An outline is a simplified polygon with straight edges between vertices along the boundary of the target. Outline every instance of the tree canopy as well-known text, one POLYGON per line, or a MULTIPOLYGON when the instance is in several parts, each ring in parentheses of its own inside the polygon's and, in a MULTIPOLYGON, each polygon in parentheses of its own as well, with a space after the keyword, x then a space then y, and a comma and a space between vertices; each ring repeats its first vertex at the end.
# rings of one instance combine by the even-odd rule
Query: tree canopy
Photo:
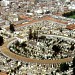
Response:
POLYGON ((30 27, 29 32, 29 39, 30 41, 33 37, 32 30, 30 27))
POLYGON ((53 45, 52 49, 56 52, 54 53, 58 53, 61 49, 59 45, 53 45))
POLYGON ((63 72, 68 70, 69 69, 69 65, 65 63, 61 63, 63 64, 60 64, 60 70, 63 72))
POLYGON ((4 37, 0 36, 0 45, 1 47, 4 42, 3 38, 4 37))
POLYGON ((72 63, 73 62, 72 68, 73 67, 75 67, 75 58, 74 56, 72 63))
POLYGON ((14 24, 10 24, 10 31, 13 32, 15 31, 14 24))
POLYGON ((70 50, 74 50, 74 44, 72 44, 70 50))
POLYGON ((0 29, 1 30, 2 30, 1 26, 0 29))
POLYGON ((42 40, 46 39, 46 36, 40 36, 39 39, 44 39, 42 40))
POLYGON ((73 75, 75 75, 75 68, 73 68, 73 75))

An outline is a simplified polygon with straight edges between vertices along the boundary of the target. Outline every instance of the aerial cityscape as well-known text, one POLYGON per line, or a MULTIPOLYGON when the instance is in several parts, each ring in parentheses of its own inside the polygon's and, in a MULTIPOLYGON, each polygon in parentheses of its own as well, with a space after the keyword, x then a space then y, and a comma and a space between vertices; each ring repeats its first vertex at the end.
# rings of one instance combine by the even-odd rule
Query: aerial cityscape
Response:
POLYGON ((0 75, 75 75, 75 0, 0 0, 0 75))

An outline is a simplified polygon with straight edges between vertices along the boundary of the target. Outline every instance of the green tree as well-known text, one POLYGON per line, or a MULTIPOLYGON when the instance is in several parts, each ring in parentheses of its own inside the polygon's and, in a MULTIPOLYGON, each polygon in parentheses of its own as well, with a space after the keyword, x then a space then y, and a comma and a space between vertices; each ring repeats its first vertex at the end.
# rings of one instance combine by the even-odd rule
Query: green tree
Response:
POLYGON ((10 24, 10 31, 13 33, 15 31, 14 24, 10 24))
POLYGON ((73 68, 73 75, 75 75, 75 68, 73 68))
POLYGON ((33 35, 33 39, 36 39, 37 41, 38 36, 38 32, 36 31, 34 31, 33 35))
POLYGON ((2 46, 4 42, 3 38, 4 37, 0 36, 0 46, 2 46))
POLYGON ((60 32, 64 31, 62 30, 64 29, 60 28, 60 32))
POLYGON ((40 36, 39 39, 45 40, 46 38, 46 36, 40 36))
POLYGON ((66 74, 61 74, 64 75, 68 75, 66 74))
POLYGON ((1 30, 2 30, 1 26, 0 29, 1 30))
POLYGON ((21 48, 22 46, 23 48, 27 46, 26 42, 22 42, 21 44, 21 48))
POLYGON ((29 32, 29 39, 30 41, 33 37, 32 30, 30 27, 29 32))
POLYGON ((20 45, 19 41, 17 40, 15 43, 16 47, 20 45))
POLYGON ((63 64, 60 64, 60 70, 63 72, 68 70, 69 69, 69 65, 65 63, 61 63, 63 64))
POLYGON ((74 50, 74 44, 72 44, 70 50, 74 50))
POLYGON ((74 56, 72 63, 73 62, 72 68, 73 67, 75 67, 75 58, 74 56))
POLYGON ((30 10, 27 10, 27 13, 30 13, 30 10))
POLYGON ((56 52, 54 53, 58 53, 61 49, 59 45, 53 45, 52 49, 56 52))

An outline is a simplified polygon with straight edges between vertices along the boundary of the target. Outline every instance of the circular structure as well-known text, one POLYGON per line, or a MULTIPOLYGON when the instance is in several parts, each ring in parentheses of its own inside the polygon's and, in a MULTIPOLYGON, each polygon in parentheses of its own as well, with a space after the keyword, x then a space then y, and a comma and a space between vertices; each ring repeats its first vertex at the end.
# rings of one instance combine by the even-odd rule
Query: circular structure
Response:
POLYGON ((9 46, 10 51, 17 54, 28 58, 40 60, 46 60, 57 59, 61 59, 69 57, 74 57, 74 53, 73 53, 75 41, 74 39, 69 38, 61 36, 51 35, 40 35, 37 40, 35 39, 25 41, 17 40, 15 41, 10 45, 9 46))
MULTIPOLYGON (((39 35, 43 35, 43 34, 47 36, 47 39, 51 37, 49 36, 54 36, 52 37, 56 38, 55 42, 56 40, 57 42, 57 38, 60 38, 60 41, 62 37, 63 40, 65 40, 65 43, 68 39, 68 47, 69 45, 69 39, 71 41, 70 44, 72 43, 73 47, 74 45, 74 39, 66 37, 63 37, 66 36, 71 36, 69 30, 66 29, 66 27, 65 22, 64 22, 54 19, 53 18, 51 22, 51 18, 49 17, 45 17, 39 20, 40 21, 36 20, 34 21, 33 19, 33 21, 23 25, 21 26, 20 24, 18 28, 15 29, 18 31, 19 31, 18 37, 16 34, 17 38, 20 38, 20 35, 22 35, 21 41, 28 36, 28 31, 31 26, 33 30, 34 29, 35 29, 39 31, 39 35), (63 32, 62 30, 63 27, 63 32), (67 40, 64 39, 66 38, 67 40), (66 33, 64 32, 68 32, 66 33), (61 36, 60 35, 61 32, 61 36), (63 34, 65 33, 65 35, 63 34), (54 21, 56 22, 53 22, 54 21), (61 23, 58 23, 59 22, 61 23), (53 35, 50 35, 51 34, 53 35)), ((59 57, 61 52, 59 52, 58 59, 56 59, 54 52, 53 50, 51 57, 50 54, 48 58, 47 55, 45 59, 45 56, 43 60, 40 58, 37 59, 35 55, 35 58, 31 56, 24 56, 23 51, 22 55, 20 54, 14 53, 9 50, 9 47, 7 47, 8 43, 10 46, 11 42, 12 44, 15 39, 16 41, 16 37, 13 39, 9 40, 9 42, 7 41, 2 47, 2 52, 8 56, 15 59, 21 60, 27 62, 39 63, 44 64, 56 64, 60 63, 69 62, 73 60, 70 54, 71 53, 73 52, 71 50, 68 55, 67 57, 65 54, 64 59, 61 54, 61 57, 59 57), (53 54, 55 58, 52 58, 52 56, 53 54)), ((36 43, 35 41, 32 42, 37 44, 34 45, 38 46, 36 45, 41 46, 39 44, 40 42, 36 43)), ((66 49, 70 49, 71 48, 71 44, 69 48, 66 47, 66 49)), ((70 50, 65 50, 66 54, 68 54, 66 53, 70 50)), ((31 44, 31 40, 30 42, 26 42, 30 44, 31 44)), ((48 53, 51 53, 52 49, 51 51, 48 53)), ((56 47, 58 48, 60 47, 57 47, 57 44, 56 47)), ((74 53, 73 56, 74 58, 74 53)), ((64 45, 63 46, 64 48, 64 45)), ((44 57, 44 54, 43 55, 44 57)))
MULTIPOLYGON (((26 62, 30 62, 44 64, 56 64, 65 62, 69 62, 72 61, 72 56, 74 55, 70 56, 67 56, 67 58, 65 57, 62 59, 53 59, 49 60, 51 59, 45 59, 47 60, 43 59, 45 60, 41 59, 41 60, 29 58, 25 57, 22 55, 18 54, 18 55, 10 51, 7 46, 8 44, 10 47, 11 44, 12 43, 16 40, 14 39, 13 39, 8 42, 10 43, 5 43, 2 48, 4 48, 2 50, 6 55, 16 59, 21 60, 26 62), (11 42, 11 41, 12 41, 13 42, 11 42)), ((60 36, 50 35, 45 36, 48 38, 46 39, 50 38, 49 39, 54 37, 55 38, 56 38, 64 40, 64 42, 68 43, 71 44, 69 43, 74 43, 75 42, 74 39, 66 37, 60 36)), ((65 52, 67 51, 66 49, 65 52)), ((68 54, 70 53, 69 51, 68 54)), ((55 39, 55 40, 56 40, 57 39, 55 39)), ((65 46, 66 48, 66 45, 65 46)), ((71 52, 72 52, 72 51, 71 50, 71 52)), ((66 52, 66 54, 67 54, 67 53, 66 52)))
MULTIPOLYGON (((2 72, 6 72, 9 75, 25 75, 23 74, 30 75, 61 75, 65 74, 72 75, 74 71, 74 66, 73 68, 75 61, 74 63, 75 51, 75 20, 70 18, 63 17, 63 15, 62 14, 73 10, 69 8, 74 4, 74 0, 70 1, 71 0, 62 1, 64 0, 50 0, 50 3, 49 1, 41 0, 37 3, 38 2, 33 2, 34 0, 33 1, 29 0, 12 1, 10 0, 10 4, 8 1, 6 5, 4 2, 1 8, 0 7, 1 11, 1 23, 0 34, 3 38, 4 39, 4 43, 1 48, 0 51, 0 64, 1 68, 0 69, 2 75, 2 72), (14 15, 9 15, 11 14, 9 13, 14 14, 16 13, 17 15, 15 18, 14 15), (6 23, 7 21, 10 22, 10 26, 7 24, 6 23), (11 32, 14 28, 14 30, 11 34, 11 32), (12 23, 14 25, 11 27, 12 23), (10 28, 10 32, 9 30, 10 28), (11 19, 8 19, 9 18, 11 19)), ((2 0, 4 1, 6 0, 2 0)))
MULTIPOLYGON (((59 63, 69 62, 72 61, 72 57, 74 57, 74 54, 72 54, 72 51, 70 50, 71 49, 71 45, 73 45, 73 47, 75 42, 74 42, 74 39, 71 38, 65 37, 64 36, 69 36, 70 34, 69 30, 67 30, 65 29, 66 27, 65 23, 60 21, 60 23, 56 23, 59 22, 59 20, 52 19, 52 21, 51 21, 51 18, 50 17, 45 17, 45 18, 41 19, 38 21, 36 20, 36 21, 33 21, 26 24, 25 25, 22 25, 22 26, 20 25, 22 27, 16 28, 17 31, 19 31, 19 33, 18 35, 17 38, 20 38, 21 33, 22 34, 21 42, 23 42, 23 38, 25 38, 25 35, 26 37, 28 36, 28 31, 30 27, 32 27, 32 30, 34 28, 39 31, 39 35, 43 35, 44 33, 45 37, 46 37, 45 41, 42 43, 43 40, 41 40, 41 43, 39 39, 38 42, 35 42, 35 40, 32 41, 31 39, 29 42, 27 40, 26 43, 28 43, 26 44, 28 47, 29 45, 34 45, 32 47, 34 47, 38 45, 38 48, 41 48, 41 47, 46 47, 46 45, 48 45, 48 43, 46 44, 46 43, 43 43, 47 41, 47 42, 52 39, 53 42, 49 44, 52 44, 52 46, 50 47, 50 51, 49 48, 45 48, 48 49, 47 52, 49 52, 49 53, 45 54, 46 50, 44 50, 45 51, 44 54, 43 53, 41 53, 41 55, 40 55, 40 53, 38 53, 38 51, 34 53, 34 54, 37 53, 36 56, 33 57, 33 54, 29 56, 30 55, 26 56, 24 51, 23 48, 20 48, 21 50, 20 51, 18 50, 19 52, 17 53, 17 52, 15 52, 14 48, 13 51, 12 50, 11 51, 9 50, 9 46, 11 46, 13 42, 14 42, 15 45, 15 42, 14 41, 16 40, 16 38, 14 38, 5 43, 2 47, 2 51, 5 54, 10 57, 15 59, 21 60, 26 62, 40 63, 40 64, 58 64, 59 63), (52 46, 54 45, 53 43, 55 43, 55 46, 57 47, 57 50, 59 48, 59 45, 62 47, 63 50, 62 51, 64 52, 64 54, 62 54, 61 50, 59 50, 59 52, 58 52, 59 54, 56 53, 52 50, 53 49, 52 46), (61 40, 63 40, 64 42, 66 42, 63 46, 62 45, 61 43, 63 43, 63 42, 60 43, 61 40), (66 33, 66 35, 64 35, 65 30, 66 32, 68 32, 68 33, 66 33), (59 28, 63 28, 64 30, 62 31, 62 29, 59 28), (53 32, 55 28, 55 32, 53 32), (38 58, 37 58, 37 54, 38 54, 38 58), (60 33, 61 33, 61 36, 60 36, 60 33), (40 45, 40 43, 43 45, 40 45), (50 56, 47 56, 47 54, 50 56), (60 25, 60 23, 62 24, 60 25), (61 32, 63 32, 62 34, 61 32), (52 34, 51 36, 50 34, 52 34), (56 42, 58 43, 56 44, 56 42), (67 46, 67 44, 69 45, 67 46), (67 54, 67 52, 69 53, 67 54), (55 56, 57 54, 57 56, 55 56), (72 56, 70 54, 72 54, 72 56), (41 56, 40 58, 39 56, 41 56), (55 22, 52 22, 55 21, 55 22), (8 48, 7 45, 8 45, 8 48), (54 56, 54 57, 51 57, 54 56), (58 21, 56 22, 56 21, 58 21), (58 25, 58 27, 57 26, 58 25), (70 46, 68 47, 68 46, 70 46), (44 55, 46 55, 44 56, 44 55), (52 37, 52 38, 51 38, 52 37), (48 40, 48 41, 47 40, 48 40), (68 40, 68 41, 67 40, 68 40), (58 41, 58 42, 57 41, 58 41), (66 41, 67 41, 67 42, 66 41), (60 44, 59 43, 60 43, 60 44), (57 44, 58 44, 58 45, 57 44), (67 47, 66 46, 67 46, 67 47), (66 49, 65 49, 66 48, 66 49), (12 51, 12 52, 11 52, 12 51), (13 52, 14 51, 14 52, 13 52), (22 52, 21 52, 22 51, 22 52), (64 51, 65 51, 65 52, 64 51), (21 54, 20 54, 21 53, 21 54), (67 54, 67 55, 66 54, 67 54), (63 56, 63 57, 62 57, 63 56), (42 57, 42 58, 41 58, 42 57)), ((41 49, 39 50, 39 49, 35 48, 36 49, 42 52, 42 50, 41 49)), ((29 52, 29 54, 32 52, 29 52)), ((26 53, 27 55, 28 53, 26 53)), ((28 50, 28 51, 30 51, 28 50)), ((17 46, 18 47, 18 46, 17 46)), ((44 49, 44 48, 43 48, 44 49)), ((33 50, 34 50, 34 49, 33 50)), ((36 51, 36 50, 35 50, 36 51)))

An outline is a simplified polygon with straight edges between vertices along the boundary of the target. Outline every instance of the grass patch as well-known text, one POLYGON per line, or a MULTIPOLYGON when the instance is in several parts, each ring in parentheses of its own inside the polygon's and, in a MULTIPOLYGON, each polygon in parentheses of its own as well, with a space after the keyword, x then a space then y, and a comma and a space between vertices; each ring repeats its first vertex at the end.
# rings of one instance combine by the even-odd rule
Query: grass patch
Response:
POLYGON ((72 18, 75 19, 75 15, 71 15, 73 16, 68 16, 68 18, 72 18))
POLYGON ((73 11, 62 14, 62 16, 69 18, 71 18, 75 19, 75 10, 73 11))

